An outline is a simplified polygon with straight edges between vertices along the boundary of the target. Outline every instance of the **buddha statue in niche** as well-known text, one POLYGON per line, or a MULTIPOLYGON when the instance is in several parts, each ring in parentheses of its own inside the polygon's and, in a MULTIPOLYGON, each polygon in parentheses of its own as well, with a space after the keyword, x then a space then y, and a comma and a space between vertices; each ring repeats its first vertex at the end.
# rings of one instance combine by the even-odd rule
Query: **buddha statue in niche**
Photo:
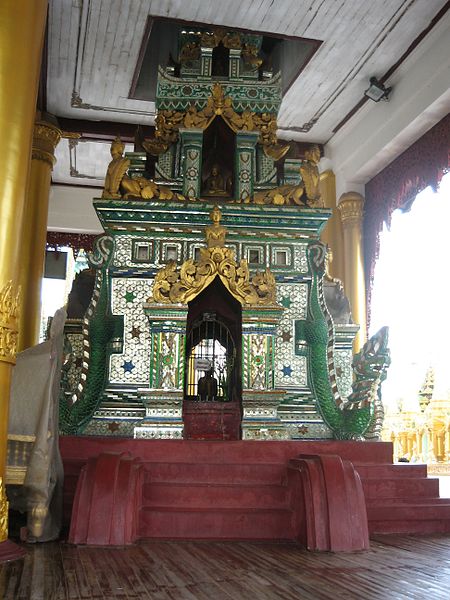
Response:
POLYGON ((223 174, 218 164, 216 162, 212 167, 210 173, 205 181, 205 195, 210 196, 228 196, 230 192, 226 189, 228 188, 227 181, 223 174))

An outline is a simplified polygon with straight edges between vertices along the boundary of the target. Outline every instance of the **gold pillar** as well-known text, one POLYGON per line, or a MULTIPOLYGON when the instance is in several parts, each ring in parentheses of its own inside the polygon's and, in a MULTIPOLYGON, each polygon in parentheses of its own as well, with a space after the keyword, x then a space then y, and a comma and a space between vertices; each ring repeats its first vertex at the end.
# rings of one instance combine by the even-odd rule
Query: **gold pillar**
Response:
POLYGON ((22 316, 19 333, 18 351, 23 350, 38 343, 39 335, 41 308, 41 286, 44 267, 48 213, 49 194, 51 181, 51 173, 55 160, 54 153, 56 146, 61 138, 61 131, 54 125, 48 122, 38 120, 35 124, 33 138, 31 167, 28 184, 24 223, 23 224, 19 282, 21 287, 22 307, 22 316))
MULTIPOLYGON (((28 173, 43 39, 47 12, 47 0, 1 0, 0 5, 0 121, 1 143, 0 178, 1 193, 0 200, 0 480, 0 491, 3 487, 6 457, 9 395, 11 375, 17 343, 19 252, 28 173)), ((7 539, 7 518, 4 513, 5 503, 0 495, 0 541, 7 539)))
POLYGON ((354 340, 354 352, 358 352, 366 341, 366 301, 363 254, 362 239, 362 222, 364 199, 359 193, 353 192, 343 193, 338 206, 341 216, 343 231, 344 259, 344 286, 351 305, 353 320, 360 325, 360 329, 354 340))
POLYGON ((333 170, 326 170, 320 174, 320 181, 319 188, 325 207, 333 210, 332 215, 328 221, 321 235, 321 240, 331 248, 332 252, 332 261, 329 267, 329 273, 332 277, 337 278, 344 282, 345 273, 344 268, 343 237, 341 220, 339 216, 336 204, 336 195, 335 176, 333 170))

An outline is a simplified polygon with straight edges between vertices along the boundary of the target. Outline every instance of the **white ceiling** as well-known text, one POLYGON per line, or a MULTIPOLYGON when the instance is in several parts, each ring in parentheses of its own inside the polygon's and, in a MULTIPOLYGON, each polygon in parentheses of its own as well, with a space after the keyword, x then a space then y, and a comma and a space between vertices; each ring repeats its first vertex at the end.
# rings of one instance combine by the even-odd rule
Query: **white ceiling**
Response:
MULTIPOLYGON (((323 143, 332 141, 334 129, 362 98, 371 76, 382 77, 399 59, 445 4, 445 0, 234 0, 108 0, 50 0, 48 52, 47 110, 58 117, 140 124, 153 124, 155 107, 153 103, 130 99, 129 94, 149 15, 319 40, 323 43, 284 97, 278 120, 281 137, 323 143)), ((75 146, 64 139, 57 152, 58 161, 53 178, 55 182, 100 186, 109 159, 107 143, 81 141, 75 146)))

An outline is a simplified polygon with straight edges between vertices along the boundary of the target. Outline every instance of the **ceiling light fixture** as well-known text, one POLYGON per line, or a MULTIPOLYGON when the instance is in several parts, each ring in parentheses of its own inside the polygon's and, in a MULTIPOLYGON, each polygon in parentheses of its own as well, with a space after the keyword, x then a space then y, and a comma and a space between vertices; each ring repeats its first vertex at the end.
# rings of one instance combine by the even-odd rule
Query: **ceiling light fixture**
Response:
POLYGON ((376 77, 370 77, 370 84, 369 89, 365 90, 364 95, 375 102, 377 102, 383 99, 387 101, 389 100, 389 95, 393 87, 386 88, 382 83, 380 83, 376 77))

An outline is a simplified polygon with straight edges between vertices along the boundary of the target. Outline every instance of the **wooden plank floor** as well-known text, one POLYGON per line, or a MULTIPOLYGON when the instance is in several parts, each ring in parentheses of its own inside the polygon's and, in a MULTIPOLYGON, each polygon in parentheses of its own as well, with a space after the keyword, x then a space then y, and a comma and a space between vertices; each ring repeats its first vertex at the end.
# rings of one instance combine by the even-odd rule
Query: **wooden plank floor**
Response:
POLYGON ((377 536, 371 543, 371 551, 349 554, 309 553, 291 544, 186 542, 143 542, 128 548, 95 548, 56 543, 27 546, 28 553, 25 559, 0 566, 0 599, 7 600, 149 599, 154 600, 241 600, 294 599, 298 600, 373 599, 450 599, 450 536, 413 537, 409 536, 377 536))

